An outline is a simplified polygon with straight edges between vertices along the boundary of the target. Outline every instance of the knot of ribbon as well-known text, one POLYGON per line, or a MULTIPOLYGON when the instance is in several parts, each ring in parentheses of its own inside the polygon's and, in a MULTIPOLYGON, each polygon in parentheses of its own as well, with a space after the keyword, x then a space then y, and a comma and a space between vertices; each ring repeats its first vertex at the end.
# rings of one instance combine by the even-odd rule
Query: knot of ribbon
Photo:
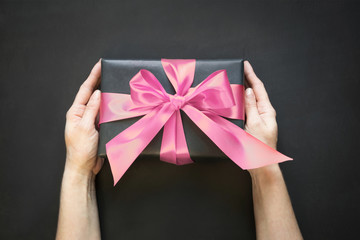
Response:
POLYGON ((182 108, 185 103, 185 98, 186 97, 182 96, 176 94, 174 95, 170 95, 169 98, 170 96, 170 101, 174 106, 176 110, 178 110, 182 108))
POLYGON ((186 142, 180 111, 184 111, 191 120, 233 161, 243 169, 251 169, 292 159, 284 155, 263 143, 223 117, 244 120, 243 84, 230 84, 225 70, 218 70, 211 74, 196 87, 191 87, 194 77, 196 60, 192 59, 161 59, 162 66, 168 78, 177 93, 173 95, 167 93, 158 80, 149 70, 141 69, 130 81, 130 94, 111 93, 103 92, 101 96, 100 115, 99 124, 114 121, 140 116, 144 116, 106 143, 106 151, 113 176, 115 185, 135 160, 161 129, 164 128, 160 152, 160 160, 179 165, 192 163, 186 142))

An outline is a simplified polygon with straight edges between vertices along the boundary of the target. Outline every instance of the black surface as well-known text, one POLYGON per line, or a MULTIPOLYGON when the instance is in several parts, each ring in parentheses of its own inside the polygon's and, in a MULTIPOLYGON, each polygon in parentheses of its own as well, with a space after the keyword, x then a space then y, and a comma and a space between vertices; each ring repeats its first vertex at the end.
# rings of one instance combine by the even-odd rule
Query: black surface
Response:
MULTIPOLYGON (((228 1, 104 1, 100 4, 92 1, 0 1, 0 107, 1 111, 0 150, 2 156, 0 172, 0 239, 53 239, 56 231, 60 185, 65 157, 65 149, 63 135, 66 111, 70 107, 76 92, 91 68, 100 57, 120 59, 193 58, 211 59, 228 58, 242 58, 249 59, 258 75, 264 82, 276 110, 279 127, 279 151, 293 157, 294 161, 281 164, 301 230, 306 239, 356 239, 358 234, 357 224, 360 198, 359 161, 359 119, 360 60, 359 4, 355 1, 228 1)), ((99 207, 104 239, 145 239, 140 236, 146 234, 148 239, 207 239, 254 239, 251 200, 249 175, 230 162, 219 162, 190 166, 180 172, 176 166, 170 170, 164 162, 139 159, 131 168, 117 186, 113 188, 109 165, 105 164, 97 183, 99 207), (161 192, 156 190, 166 181, 172 181, 172 175, 186 179, 192 175, 192 186, 174 181, 174 187, 161 192), (226 172, 215 172, 219 164, 227 168, 233 178, 229 178, 226 172), (234 208, 227 208, 227 202, 233 207, 232 199, 244 199, 234 208), (209 183, 208 189, 200 188, 205 181, 209 183), (187 205, 186 211, 177 211, 187 205), (224 204, 214 206, 214 201, 224 204), (128 184, 126 188, 122 185, 126 180, 128 184), (132 216, 144 215, 141 219, 132 216), (237 220, 229 223, 229 219, 237 220)))
MULTIPOLYGON (((130 94, 130 89, 129 82, 141 69, 145 69, 154 74, 154 75, 162 85, 165 91, 170 94, 175 94, 175 90, 168 79, 162 66, 160 59, 154 60, 116 60, 102 59, 101 63, 102 67, 102 71, 100 88, 102 92, 119 93, 130 94)), ((190 155, 193 161, 205 161, 210 158, 221 158, 228 159, 228 157, 218 148, 216 144, 211 141, 181 109, 180 111, 185 137, 190 155)), ((196 59, 193 83, 191 87, 195 87, 217 70, 225 70, 230 84, 237 84, 244 85, 243 59, 212 60, 196 59)), ((143 116, 104 123, 100 124, 98 154, 101 156, 106 156, 106 149, 105 144, 134 123, 139 120, 143 116)), ((162 137, 162 131, 160 131, 152 140, 146 148, 142 151, 141 156, 151 157, 159 159, 162 137)), ((244 128, 244 121, 239 119, 226 119, 242 128, 244 128)))

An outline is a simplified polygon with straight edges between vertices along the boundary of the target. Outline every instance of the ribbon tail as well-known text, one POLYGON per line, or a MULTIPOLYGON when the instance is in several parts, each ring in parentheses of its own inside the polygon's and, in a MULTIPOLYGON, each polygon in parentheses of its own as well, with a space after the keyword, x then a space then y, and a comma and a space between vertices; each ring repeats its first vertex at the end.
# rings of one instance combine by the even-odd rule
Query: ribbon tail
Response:
POLYGON ((180 110, 176 110, 173 114, 169 119, 164 126, 163 136, 161 146, 160 156, 160 160, 178 165, 182 165, 192 163, 194 162, 191 160, 186 141, 183 126, 181 117, 180 110))
POLYGON ((156 108, 116 136, 106 144, 106 150, 111 169, 113 176, 115 186, 116 184, 138 156, 150 142, 161 129, 171 116, 174 111, 169 102, 161 106, 156 108))
POLYGON ((223 118, 217 115, 211 114, 206 115, 197 109, 189 105, 185 105, 182 109, 198 127, 234 162, 243 169, 250 169, 257 168, 271 164, 283 162, 288 160, 292 160, 292 158, 286 156, 277 151, 246 132, 238 126, 223 118))

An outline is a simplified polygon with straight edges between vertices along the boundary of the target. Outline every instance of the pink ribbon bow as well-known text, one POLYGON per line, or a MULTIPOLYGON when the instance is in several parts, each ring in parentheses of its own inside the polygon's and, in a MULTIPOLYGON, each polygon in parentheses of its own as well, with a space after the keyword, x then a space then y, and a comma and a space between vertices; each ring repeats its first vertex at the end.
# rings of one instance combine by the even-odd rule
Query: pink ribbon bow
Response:
POLYGON ((154 75, 145 69, 140 70, 130 81, 131 94, 107 93, 101 93, 100 119, 98 124, 144 115, 146 115, 116 136, 106 144, 106 151, 113 176, 115 185, 139 155, 161 129, 164 126, 160 155, 160 160, 179 165, 192 163, 187 146, 180 113, 180 109, 186 113, 189 117, 224 153, 242 169, 251 169, 292 159, 282 154, 263 143, 223 117, 244 120, 243 95, 243 85, 237 84, 230 84, 228 80, 226 70, 219 70, 208 76, 205 80, 195 87, 191 88, 193 82, 196 59, 161 59, 162 66, 169 80, 176 91, 175 95, 168 94, 154 75))

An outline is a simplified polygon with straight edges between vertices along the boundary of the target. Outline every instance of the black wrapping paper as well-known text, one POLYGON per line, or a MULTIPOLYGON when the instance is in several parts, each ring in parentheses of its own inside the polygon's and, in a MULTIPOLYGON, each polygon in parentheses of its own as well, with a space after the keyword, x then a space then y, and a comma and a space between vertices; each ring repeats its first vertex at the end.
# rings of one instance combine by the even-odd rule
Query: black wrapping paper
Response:
MULTIPOLYGON (((125 93, 130 95, 130 89, 129 82, 132 78, 139 70, 144 69, 151 71, 160 82, 166 91, 171 94, 176 94, 164 71, 160 60, 112 60, 102 59, 102 71, 100 88, 102 92, 125 93)), ((228 158, 190 119, 182 110, 181 112, 185 135, 189 151, 191 158, 195 161, 212 158, 228 158)), ((239 59, 233 59, 229 60, 196 60, 195 74, 192 87, 196 86, 200 83, 207 77, 214 72, 221 69, 226 69, 230 84, 243 84, 243 60, 239 59)), ((111 122, 102 123, 100 127, 100 136, 98 152, 99 156, 106 156, 106 151, 105 144, 118 134, 141 118, 142 116, 111 122)), ((155 157, 159 158, 162 136, 162 129, 144 150, 140 155, 150 157, 155 157)), ((243 120, 227 119, 243 129, 244 125, 243 120)))

